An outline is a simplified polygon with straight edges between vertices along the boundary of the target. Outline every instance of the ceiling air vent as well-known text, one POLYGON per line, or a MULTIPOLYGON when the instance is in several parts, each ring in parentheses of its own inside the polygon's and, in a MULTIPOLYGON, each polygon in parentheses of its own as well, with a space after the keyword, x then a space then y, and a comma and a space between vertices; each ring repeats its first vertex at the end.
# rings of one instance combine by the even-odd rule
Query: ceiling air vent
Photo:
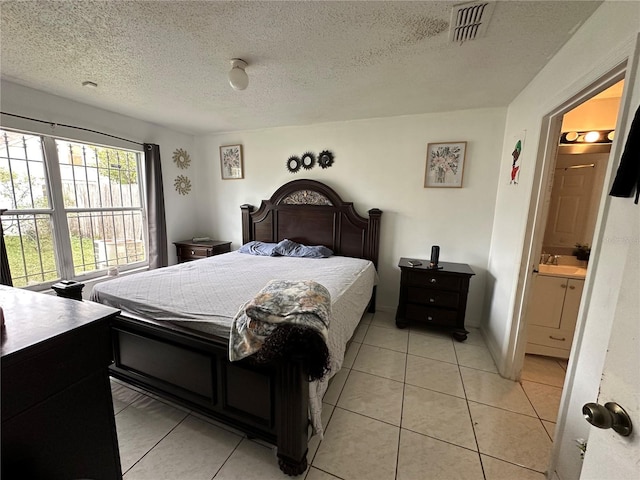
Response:
POLYGON ((495 4, 494 2, 471 2, 457 5, 453 7, 451 16, 449 38, 449 42, 461 43, 481 37, 485 35, 495 4))

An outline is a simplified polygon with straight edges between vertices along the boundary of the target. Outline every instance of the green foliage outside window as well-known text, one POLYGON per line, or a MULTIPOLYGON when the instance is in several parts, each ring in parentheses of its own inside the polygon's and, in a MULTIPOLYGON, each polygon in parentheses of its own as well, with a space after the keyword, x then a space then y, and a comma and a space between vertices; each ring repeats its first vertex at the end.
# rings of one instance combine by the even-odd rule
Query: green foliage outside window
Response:
MULTIPOLYGON (((5 236, 5 243, 14 287, 23 287, 28 285, 27 279, 22 277, 34 276, 35 284, 43 281, 54 281, 59 277, 56 271, 55 256, 51 235, 44 235, 40 234, 40 247, 34 237, 23 236, 24 250, 21 247, 19 236, 5 236), (45 271, 43 280, 40 273, 45 271)), ((90 238, 84 238, 81 245, 80 238, 72 236, 71 241, 74 264, 78 265, 87 264, 85 271, 95 270, 95 261, 93 243, 90 238)))
POLYGON ((111 182, 123 185, 128 184, 137 184, 137 158, 135 153, 125 151, 99 147, 95 149, 100 176, 102 175, 109 178, 111 182))

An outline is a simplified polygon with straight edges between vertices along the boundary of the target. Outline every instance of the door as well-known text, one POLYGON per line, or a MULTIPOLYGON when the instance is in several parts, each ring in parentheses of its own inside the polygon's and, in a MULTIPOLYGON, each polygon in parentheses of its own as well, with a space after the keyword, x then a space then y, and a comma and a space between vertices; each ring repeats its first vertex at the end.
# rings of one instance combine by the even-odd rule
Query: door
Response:
MULTIPOLYGON (((578 242, 583 243, 587 237, 585 230, 586 222, 588 218, 593 191, 595 172, 595 162, 588 163, 588 159, 578 155, 558 155, 553 183, 553 193, 549 207, 548 220, 545 232, 544 244, 548 246, 573 247, 578 242)), ((589 232, 589 244, 593 232, 589 232)), ((597 211, 597 205, 591 208, 597 211)))
MULTIPOLYGON (((640 290, 640 208, 628 207, 628 212, 633 216, 629 219, 633 226, 628 233, 630 241, 623 273, 621 287, 616 304, 611 307, 616 309, 605 363, 601 378, 600 389, 597 401, 602 405, 607 402, 615 401, 624 408, 631 418, 634 430, 630 437, 622 437, 611 429, 604 430, 591 426, 588 438, 587 449, 580 479, 598 480, 605 479, 621 480, 638 478, 640 459, 640 377, 639 373, 640 359, 640 298, 638 294, 640 290)), ((632 199, 625 199, 630 205, 632 199)))

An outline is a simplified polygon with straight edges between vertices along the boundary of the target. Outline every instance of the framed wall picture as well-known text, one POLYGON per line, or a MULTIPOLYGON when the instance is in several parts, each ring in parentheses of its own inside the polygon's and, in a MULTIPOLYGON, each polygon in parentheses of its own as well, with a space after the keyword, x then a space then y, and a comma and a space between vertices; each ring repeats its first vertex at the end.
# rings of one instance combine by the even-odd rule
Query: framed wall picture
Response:
POLYGON ((224 146, 220 146, 220 153, 221 175, 223 180, 230 179, 240 179, 244 178, 243 168, 242 145, 228 145, 224 146))
POLYGON ((446 143, 429 143, 427 147, 427 152, 424 187, 454 188, 458 188, 462 187, 463 172, 465 163, 466 145, 467 142, 450 142, 446 143))

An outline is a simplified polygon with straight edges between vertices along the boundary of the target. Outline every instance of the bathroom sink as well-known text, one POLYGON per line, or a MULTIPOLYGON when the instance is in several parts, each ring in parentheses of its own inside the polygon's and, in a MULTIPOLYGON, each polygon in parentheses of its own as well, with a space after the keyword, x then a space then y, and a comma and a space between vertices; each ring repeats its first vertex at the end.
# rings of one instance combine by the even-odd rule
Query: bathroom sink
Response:
POLYGON ((582 267, 567 265, 554 265, 540 264, 537 271, 541 274, 546 275, 573 277, 585 278, 588 269, 582 267))

